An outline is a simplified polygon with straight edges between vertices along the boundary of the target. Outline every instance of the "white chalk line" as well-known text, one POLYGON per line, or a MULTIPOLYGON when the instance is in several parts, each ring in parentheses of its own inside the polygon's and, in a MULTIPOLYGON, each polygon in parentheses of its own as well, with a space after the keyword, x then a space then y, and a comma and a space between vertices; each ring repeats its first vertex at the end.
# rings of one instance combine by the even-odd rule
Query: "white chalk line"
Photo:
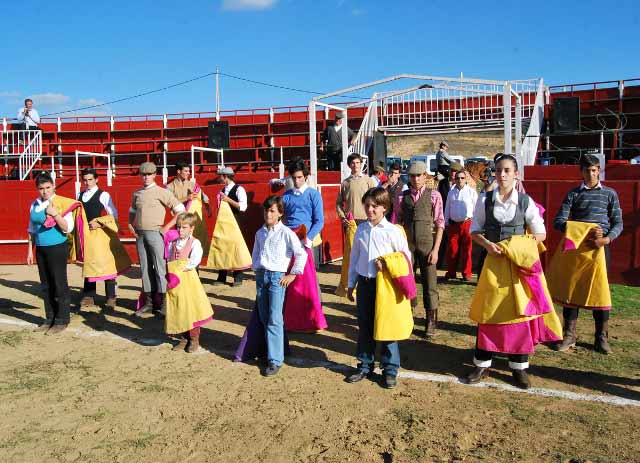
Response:
MULTIPOLYGON (((526 394, 537 396, 579 401, 593 402, 619 406, 629 406, 640 407, 640 401, 612 395, 589 394, 545 388, 533 388, 525 390, 506 384, 487 382, 482 382, 471 385, 461 382, 460 378, 444 375, 406 371, 400 371, 398 377, 422 381, 441 383, 452 383, 468 387, 479 388, 485 388, 494 390, 526 394)), ((118 335, 108 332, 82 330, 77 328, 69 328, 65 330, 84 338, 107 337, 117 340, 135 342, 149 346, 158 346, 169 342, 165 339, 136 337, 123 335, 118 335)), ((303 358, 287 357, 287 363, 295 366, 306 367, 319 367, 339 371, 348 371, 353 370, 350 366, 329 361, 317 361, 303 358)), ((0 317, 0 324, 27 327, 36 327, 37 325, 28 322, 0 317)), ((220 349, 206 350, 201 348, 195 355, 218 354, 233 356, 235 352, 220 349)))

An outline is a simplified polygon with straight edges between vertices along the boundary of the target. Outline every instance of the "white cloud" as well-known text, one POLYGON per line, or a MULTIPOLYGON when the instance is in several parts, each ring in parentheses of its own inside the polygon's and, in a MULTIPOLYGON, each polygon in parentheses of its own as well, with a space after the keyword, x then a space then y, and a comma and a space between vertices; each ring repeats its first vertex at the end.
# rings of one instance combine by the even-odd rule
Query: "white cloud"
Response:
POLYGON ((19 96, 20 94, 19 92, 15 91, 0 91, 0 98, 14 98, 19 96))
POLYGON ((103 104, 103 102, 98 100, 94 98, 89 98, 85 99, 81 99, 77 101, 76 105, 80 107, 91 106, 103 104))
POLYGON ((67 103, 70 99, 70 97, 66 95, 58 93, 44 93, 42 94, 35 94, 30 96, 36 106, 43 105, 53 105, 51 106, 60 105, 67 103))
POLYGON ((262 10, 271 8, 276 5, 277 0, 223 0, 222 5, 222 10, 262 10))

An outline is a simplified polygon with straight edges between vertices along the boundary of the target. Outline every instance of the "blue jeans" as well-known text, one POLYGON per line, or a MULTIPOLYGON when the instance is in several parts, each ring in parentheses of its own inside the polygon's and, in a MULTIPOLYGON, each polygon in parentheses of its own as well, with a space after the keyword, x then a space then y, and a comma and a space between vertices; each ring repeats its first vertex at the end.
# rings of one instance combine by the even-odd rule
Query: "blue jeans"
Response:
POLYGON ((285 272, 279 272, 260 269, 256 271, 256 293, 258 312, 260 320, 265 328, 265 335, 267 347, 267 361, 280 367, 284 359, 284 330, 283 307, 285 292, 285 288, 279 285, 280 280, 285 276, 285 272))
MULTIPOLYGON (((375 278, 366 278, 359 275, 357 285, 356 299, 359 331, 358 330, 357 350, 358 368, 365 373, 371 372, 374 368, 376 342, 373 338, 375 311, 376 285, 375 278)), ((380 365, 383 370, 385 375, 397 376, 398 370, 400 366, 400 360, 399 345, 397 341, 380 341, 381 349, 380 365)))

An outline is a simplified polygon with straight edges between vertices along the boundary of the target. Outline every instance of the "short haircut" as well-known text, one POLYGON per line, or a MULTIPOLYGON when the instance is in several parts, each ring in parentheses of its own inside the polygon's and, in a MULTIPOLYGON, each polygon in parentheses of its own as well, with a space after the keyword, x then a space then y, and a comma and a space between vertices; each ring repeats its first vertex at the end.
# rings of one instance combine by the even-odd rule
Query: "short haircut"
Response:
POLYGON ((292 159, 289 163, 287 167, 288 173, 292 176, 295 172, 302 171, 304 177, 307 177, 309 174, 309 170, 306 165, 303 159, 298 157, 292 159))
POLYGON ((36 187, 38 187, 43 184, 46 183, 54 183, 52 178, 48 171, 42 171, 36 175, 35 181, 36 187))
POLYGON ((182 160, 178 160, 176 163, 176 170, 182 170, 185 168, 191 168, 190 164, 182 160))
POLYGON ((439 145, 439 148, 448 147, 448 146, 445 142, 441 142, 439 145))
POLYGON ((197 218, 196 214, 189 212, 183 212, 178 215, 178 216, 176 220, 176 225, 179 226, 184 223, 185 223, 191 226, 191 227, 195 227, 196 221, 197 223, 197 218))
POLYGON ((589 168, 593 166, 600 167, 600 161, 598 157, 592 154, 584 154, 580 159, 580 168, 582 169, 589 168))
POLYGON ((512 154, 497 153, 494 158, 494 164, 497 169, 497 167, 499 162, 501 162, 505 160, 509 160, 513 162, 515 169, 515 171, 518 171, 518 166, 517 159, 512 154))
POLYGON ((384 174, 385 170, 384 169, 382 166, 375 166, 374 169, 374 175, 380 174, 384 174))
POLYGON ((401 164, 399 162, 395 162, 390 166, 389 170, 392 171, 396 170, 401 171, 401 164))
POLYGON ((387 212, 391 209, 391 201, 389 193, 385 188, 380 187, 376 187, 368 190, 364 195, 362 199, 362 203, 365 204, 367 200, 373 201, 376 205, 384 207, 387 212))
POLYGON ((29 98, 26 98, 24 101, 25 106, 28 102, 34 103, 33 102, 33 100, 29 98))
POLYGON ((362 156, 358 153, 354 153, 350 155, 349 155, 347 159, 347 165, 350 165, 353 160, 358 159, 362 162, 362 156))
POLYGON ((265 211, 269 210, 274 204, 277 206, 278 211, 283 215, 285 210, 284 202, 281 196, 277 195, 273 195, 266 198, 262 204, 265 211))
POLYGON ((81 178, 82 178, 86 175, 93 175, 94 179, 96 179, 98 178, 98 174, 95 168, 84 168, 81 173, 81 178))

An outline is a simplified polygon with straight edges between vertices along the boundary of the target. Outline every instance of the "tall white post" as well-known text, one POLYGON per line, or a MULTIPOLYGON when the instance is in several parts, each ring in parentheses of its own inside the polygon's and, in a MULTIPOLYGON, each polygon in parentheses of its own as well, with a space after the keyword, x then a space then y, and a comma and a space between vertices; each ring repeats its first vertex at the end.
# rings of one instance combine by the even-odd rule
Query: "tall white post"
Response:
POLYGON ((522 108, 521 99, 520 95, 516 95, 516 105, 515 114, 516 118, 515 125, 515 155, 521 155, 522 135, 522 108))
POLYGON ((317 131, 316 122, 316 107, 315 102, 311 101, 309 104, 309 136, 310 164, 310 168, 312 177, 318 182, 317 171, 318 171, 317 164, 317 136, 316 129, 317 131))
POLYGON ((79 156, 79 152, 77 149, 75 152, 75 162, 76 172, 75 193, 75 198, 78 198, 80 193, 80 188, 81 186, 79 174, 79 162, 78 158, 79 156))
POLYGON ((220 121, 220 101, 219 82, 219 70, 217 66, 216 69, 216 121, 220 121))
POLYGON ((503 93, 503 100, 504 122, 504 153, 513 154, 512 147, 512 129, 511 106, 511 87, 510 82, 505 82, 503 93))
POLYGON ((285 166, 284 167, 283 156, 283 148, 281 145, 280 150, 280 156, 279 173, 279 177, 280 179, 284 178, 285 166))
POLYGON ((194 147, 192 144, 191 149, 191 178, 195 183, 195 164, 194 159, 195 161, 194 152, 194 147))
POLYGON ((342 120, 341 134, 342 142, 342 149, 341 172, 341 182, 348 176, 347 173, 349 170, 347 163, 347 159, 349 154, 348 147, 349 147, 348 132, 348 122, 347 109, 345 108, 342 112, 343 117, 342 120))

